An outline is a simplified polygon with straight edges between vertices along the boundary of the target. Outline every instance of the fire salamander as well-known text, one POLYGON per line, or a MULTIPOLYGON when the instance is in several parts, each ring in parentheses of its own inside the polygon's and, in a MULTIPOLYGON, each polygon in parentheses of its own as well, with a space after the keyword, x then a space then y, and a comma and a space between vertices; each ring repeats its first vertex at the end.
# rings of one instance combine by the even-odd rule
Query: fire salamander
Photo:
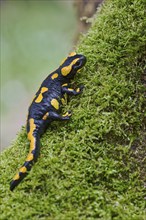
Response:
POLYGON ((65 115, 60 115, 60 106, 64 103, 65 99, 65 94, 70 95, 77 95, 82 92, 83 86, 79 87, 75 89, 69 87, 70 80, 74 78, 75 74, 85 65, 86 61, 86 57, 80 54, 76 54, 75 52, 71 52, 67 58, 63 60, 58 69, 57 69, 49 75, 47 77, 42 83, 31 104, 28 110, 28 115, 26 128, 27 130, 28 139, 30 142, 30 147, 28 155, 24 163, 12 180, 10 184, 10 190, 13 191, 16 186, 20 183, 31 169, 34 162, 36 162, 39 155, 40 147, 40 137, 45 131, 50 123, 55 120, 60 120, 62 121, 70 119, 71 113, 69 110, 65 115))

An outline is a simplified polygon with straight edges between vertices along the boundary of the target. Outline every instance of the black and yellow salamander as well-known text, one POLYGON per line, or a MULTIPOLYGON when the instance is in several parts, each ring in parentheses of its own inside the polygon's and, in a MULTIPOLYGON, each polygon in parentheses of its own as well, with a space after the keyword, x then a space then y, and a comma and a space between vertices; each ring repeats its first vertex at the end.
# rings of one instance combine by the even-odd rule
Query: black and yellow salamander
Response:
POLYGON ((40 147, 40 137, 45 131, 50 123, 55 120, 69 120, 71 115, 70 111, 63 115, 60 115, 60 106, 64 103, 65 99, 65 94, 70 95, 77 95, 82 92, 83 86, 75 89, 70 88, 69 84, 71 80, 80 69, 85 65, 86 61, 86 57, 80 54, 76 54, 75 52, 71 52, 67 58, 63 60, 58 69, 57 69, 49 75, 47 77, 42 83, 33 100, 28 110, 28 115, 26 128, 27 130, 28 139, 30 142, 30 147, 28 155, 24 163, 12 180, 10 184, 10 190, 13 191, 16 186, 20 183, 31 169, 34 162, 36 162, 39 155, 40 147))

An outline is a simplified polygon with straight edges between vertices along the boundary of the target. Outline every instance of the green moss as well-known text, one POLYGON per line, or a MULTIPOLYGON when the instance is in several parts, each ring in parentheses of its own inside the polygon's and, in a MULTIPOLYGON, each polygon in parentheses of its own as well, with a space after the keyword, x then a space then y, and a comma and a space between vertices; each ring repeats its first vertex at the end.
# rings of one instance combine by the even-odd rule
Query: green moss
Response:
POLYGON ((144 13, 146 4, 144 0, 107 0, 100 11, 96 16, 92 27, 86 36, 82 38, 77 50, 87 56, 88 61, 86 66, 79 76, 77 75, 75 81, 79 84, 84 84, 85 88, 83 94, 77 97, 72 97, 70 101, 63 111, 69 109, 73 111, 72 121, 65 123, 53 123, 41 139, 42 145, 40 158, 24 181, 17 188, 13 193, 9 191, 9 182, 16 170, 23 162, 26 156, 29 147, 24 127, 11 147, 2 153, 1 158, 1 177, 0 181, 1 187, 1 219, 35 219, 64 220, 68 219, 77 220, 94 219, 113 220, 139 220, 144 219, 145 215, 144 169, 145 125, 145 110, 146 108, 144 87, 141 82, 141 76, 145 69, 146 40, 145 36, 146 32, 145 23, 146 23, 144 13))

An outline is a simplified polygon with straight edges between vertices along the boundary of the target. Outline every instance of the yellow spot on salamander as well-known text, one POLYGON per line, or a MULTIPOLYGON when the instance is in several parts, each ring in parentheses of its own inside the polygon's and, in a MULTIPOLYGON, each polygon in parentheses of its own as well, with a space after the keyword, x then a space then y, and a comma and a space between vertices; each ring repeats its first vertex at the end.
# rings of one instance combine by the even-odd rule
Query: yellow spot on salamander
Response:
POLYGON ((64 58, 60 64, 61 66, 66 60, 66 58, 64 58))
POLYGON ((68 91, 73 91, 73 89, 72 88, 68 88, 68 91))
POLYGON ((63 117, 70 116, 71 116, 71 113, 67 112, 64 114, 63 113, 63 117))
POLYGON ((74 56, 77 54, 75 52, 71 52, 69 55, 69 57, 74 56))
POLYGON ((34 130, 36 129, 36 124, 35 126, 34 119, 32 118, 28 120, 30 121, 29 122, 30 130, 28 134, 28 138, 30 141, 30 151, 34 150, 35 148, 35 142, 36 140, 34 136, 33 135, 34 130))
POLYGON ((66 92, 62 98, 61 97, 61 102, 63 105, 67 104, 67 95, 66 92))
POLYGON ((49 114, 48 111, 43 117, 42 119, 45 120, 48 118, 49 114))
POLYGON ((63 87, 69 85, 66 83, 61 86, 63 87))
POLYGON ((26 159, 26 161, 32 161, 34 157, 35 156, 31 153, 29 153, 26 159))
POLYGON ((59 108, 59 103, 56 99, 52 99, 51 101, 51 105, 56 109, 58 110, 59 108))
POLYGON ((40 103, 42 100, 43 99, 43 95, 42 94, 47 91, 48 91, 48 88, 46 87, 42 87, 40 93, 35 101, 36 103, 40 103))
POLYGON ((49 90, 48 89, 47 87, 42 87, 41 89, 41 93, 43 93, 49 90))
POLYGON ((80 88, 78 88, 77 87, 76 92, 80 92, 80 88))
POLYGON ((26 173, 27 169, 24 165, 23 168, 22 166, 19 170, 19 172, 24 173, 26 173))
POLYGON ((61 72, 63 76, 67 76, 71 71, 72 67, 79 59, 80 58, 77 58, 73 60, 69 65, 62 68, 61 71, 61 72))
POLYGON ((20 177, 18 173, 13 177, 13 180, 18 180, 20 177))
POLYGON ((64 106, 66 102, 64 98, 61 98, 61 101, 64 106))
POLYGON ((51 77, 53 79, 57 78, 58 77, 58 73, 54 73, 51 77))
MULTIPOLYGON (((76 52, 71 52, 70 54, 69 52, 69 57, 75 56, 76 54, 76 52)), ((64 58, 60 64, 60 66, 64 64, 64 63, 67 59, 68 58, 64 58)))

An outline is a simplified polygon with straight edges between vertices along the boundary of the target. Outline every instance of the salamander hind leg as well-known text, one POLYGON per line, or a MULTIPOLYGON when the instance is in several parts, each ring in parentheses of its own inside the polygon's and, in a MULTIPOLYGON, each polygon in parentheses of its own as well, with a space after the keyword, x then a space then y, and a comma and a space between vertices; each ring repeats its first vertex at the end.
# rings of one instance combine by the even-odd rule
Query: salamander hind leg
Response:
POLYGON ((50 119, 55 120, 62 120, 60 121, 65 120, 69 120, 71 116, 71 111, 67 111, 64 115, 61 115, 54 111, 50 111, 52 112, 49 112, 49 115, 50 119))

